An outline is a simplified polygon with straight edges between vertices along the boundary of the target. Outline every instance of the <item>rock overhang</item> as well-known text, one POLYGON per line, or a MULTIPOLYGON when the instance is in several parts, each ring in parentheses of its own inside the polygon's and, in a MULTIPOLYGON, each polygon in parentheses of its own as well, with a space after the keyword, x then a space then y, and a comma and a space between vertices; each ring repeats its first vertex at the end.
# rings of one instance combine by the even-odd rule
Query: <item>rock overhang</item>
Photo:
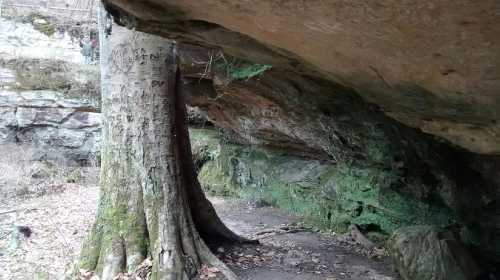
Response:
POLYGON ((173 0, 147 1, 109 0, 104 2, 119 22, 141 30, 184 41, 206 46, 218 46, 231 55, 257 63, 269 64, 279 68, 331 80, 353 89, 367 101, 376 104, 389 116, 407 125, 443 138, 472 152, 483 154, 500 154, 500 128, 499 124, 500 90, 500 37, 496 36, 500 31, 500 2, 492 0, 472 1, 428 1, 424 3, 396 2, 392 1, 367 3, 363 1, 258 1, 179 1, 173 0))

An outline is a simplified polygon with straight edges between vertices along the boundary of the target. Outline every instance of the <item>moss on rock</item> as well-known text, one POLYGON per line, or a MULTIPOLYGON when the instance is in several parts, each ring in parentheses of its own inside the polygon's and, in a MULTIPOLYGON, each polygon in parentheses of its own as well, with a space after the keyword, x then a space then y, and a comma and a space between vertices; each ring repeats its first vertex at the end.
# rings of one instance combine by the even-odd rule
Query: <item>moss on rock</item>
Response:
POLYGON ((193 129, 191 133, 192 142, 199 146, 206 140, 205 152, 214 156, 201 167, 198 178, 205 190, 212 194, 244 197, 250 201, 262 201, 291 211, 303 217, 312 224, 323 229, 331 229, 342 232, 352 223, 364 225, 368 228, 387 234, 402 226, 425 224, 444 226, 452 224, 455 218, 451 210, 441 203, 427 203, 399 191, 399 183, 402 178, 392 170, 386 170, 377 166, 337 165, 328 162, 288 155, 280 151, 251 146, 243 146, 221 142, 213 152, 206 152, 217 145, 213 145, 217 135, 206 130, 202 131, 193 129))
POLYGON ((81 65, 60 60, 52 59, 27 58, 9 59, 0 59, 0 67, 4 67, 15 72, 15 81, 3 84, 3 86, 9 89, 17 91, 42 90, 50 90, 63 93, 65 97, 70 98, 81 99, 89 101, 95 106, 100 108, 101 102, 100 90, 99 67, 92 65, 81 65))
POLYGON ((33 13, 29 15, 24 19, 24 22, 32 24, 34 29, 50 37, 51 36, 56 32, 56 28, 54 24, 51 23, 51 21, 50 17, 37 13, 33 13))

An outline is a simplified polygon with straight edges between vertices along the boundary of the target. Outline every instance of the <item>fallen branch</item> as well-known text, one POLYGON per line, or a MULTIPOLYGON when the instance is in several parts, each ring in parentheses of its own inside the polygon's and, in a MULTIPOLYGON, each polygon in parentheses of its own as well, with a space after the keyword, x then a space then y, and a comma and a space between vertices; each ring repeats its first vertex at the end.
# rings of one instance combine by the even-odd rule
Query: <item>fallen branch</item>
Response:
POLYGON ((262 230, 253 234, 252 235, 257 238, 265 238, 279 234, 295 233, 300 232, 308 231, 309 229, 304 227, 298 226, 294 226, 284 225, 278 227, 267 229, 262 230))
POLYGON ((37 210, 37 208, 25 208, 23 209, 16 209, 0 212, 0 215, 12 213, 23 211, 26 211, 37 210))

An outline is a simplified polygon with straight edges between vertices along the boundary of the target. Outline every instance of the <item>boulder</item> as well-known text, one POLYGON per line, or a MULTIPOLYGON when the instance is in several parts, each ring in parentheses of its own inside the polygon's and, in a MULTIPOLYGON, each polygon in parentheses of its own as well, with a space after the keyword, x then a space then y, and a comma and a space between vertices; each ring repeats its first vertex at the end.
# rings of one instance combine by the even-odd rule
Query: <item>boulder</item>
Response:
POLYGON ((419 280, 423 279, 430 280, 474 280, 480 273, 479 267, 475 260, 466 247, 453 237, 453 233, 431 226, 412 226, 398 229, 393 234, 387 243, 396 268, 404 280, 419 280))

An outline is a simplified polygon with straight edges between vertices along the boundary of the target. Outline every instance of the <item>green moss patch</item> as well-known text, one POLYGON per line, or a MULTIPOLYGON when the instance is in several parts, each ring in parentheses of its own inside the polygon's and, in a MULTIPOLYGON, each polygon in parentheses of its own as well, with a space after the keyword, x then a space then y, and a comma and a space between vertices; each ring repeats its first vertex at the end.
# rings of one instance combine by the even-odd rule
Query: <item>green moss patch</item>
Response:
MULTIPOLYGON (((263 201, 298 214, 307 222, 319 228, 344 232, 352 222, 384 234, 390 233, 399 227, 411 225, 426 224, 445 226, 454 223, 452 211, 443 205, 435 203, 426 203, 400 191, 400 176, 393 171, 377 167, 358 166, 353 164, 340 166, 313 160, 286 155, 276 151, 248 146, 242 146, 225 143, 221 145, 213 158, 202 166, 199 173, 199 179, 204 189, 211 194, 242 197, 250 201, 263 201)), ((192 138, 200 137, 200 133, 192 134, 192 138)), ((422 186, 409 186, 417 189, 422 186)))
POLYGON ((12 70, 15 74, 15 82, 5 83, 3 86, 9 89, 17 91, 32 90, 53 90, 61 93, 67 98, 83 99, 93 103, 96 107, 100 108, 101 101, 99 67, 91 65, 80 65, 54 59, 27 59, 20 58, 6 60, 0 59, 0 66, 12 70))
POLYGON ((47 16, 36 13, 33 13, 29 15, 24 20, 25 23, 29 23, 33 25, 34 29, 50 37, 51 36, 56 32, 56 27, 50 22, 50 18, 47 16))
POLYGON ((261 75, 268 70, 273 69, 271 65, 262 64, 258 64, 236 59, 233 58, 230 63, 225 57, 223 60, 219 60, 215 67, 216 71, 220 73, 228 78, 232 80, 248 80, 254 77, 261 75))
POLYGON ((256 64, 252 64, 250 65, 239 67, 232 67, 228 69, 230 76, 234 79, 243 79, 247 80, 256 76, 260 75, 266 71, 271 69, 273 67, 269 65, 256 64))

